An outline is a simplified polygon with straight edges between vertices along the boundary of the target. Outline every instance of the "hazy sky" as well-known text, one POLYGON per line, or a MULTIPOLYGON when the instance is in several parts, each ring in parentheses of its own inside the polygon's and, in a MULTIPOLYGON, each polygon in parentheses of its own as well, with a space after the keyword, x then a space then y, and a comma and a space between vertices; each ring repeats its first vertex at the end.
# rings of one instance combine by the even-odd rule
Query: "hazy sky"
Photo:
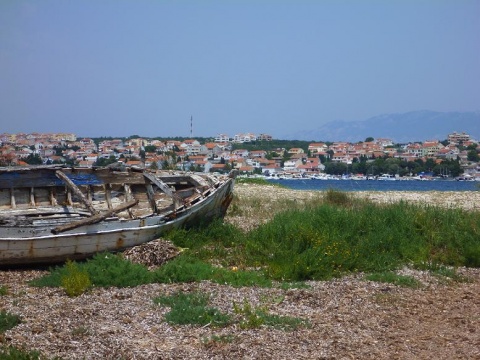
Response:
POLYGON ((193 116, 193 136, 214 136, 219 133, 233 134, 241 132, 268 133, 278 138, 301 129, 312 129, 332 120, 361 120, 376 115, 425 109, 439 111, 480 111, 480 0, 376 0, 310 0, 193 1, 150 0, 40 1, 0 0, 0 132, 73 132, 80 136, 190 136, 190 116, 193 116))

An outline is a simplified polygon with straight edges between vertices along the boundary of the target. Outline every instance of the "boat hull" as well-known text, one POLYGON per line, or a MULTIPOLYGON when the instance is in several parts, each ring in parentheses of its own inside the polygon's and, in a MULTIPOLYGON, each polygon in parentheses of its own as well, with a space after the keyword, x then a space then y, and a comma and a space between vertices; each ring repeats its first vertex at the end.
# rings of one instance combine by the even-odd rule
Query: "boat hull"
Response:
POLYGON ((100 252, 115 252, 153 240, 176 228, 190 227, 200 223, 206 223, 216 218, 223 217, 233 196, 233 189, 234 179, 229 178, 217 188, 213 189, 210 194, 193 205, 169 214, 168 216, 154 215, 142 219, 112 220, 108 219, 94 224, 86 225, 58 234, 52 234, 52 225, 19 228, 4 226, 0 231, 0 265, 38 264, 63 262, 68 259, 75 260, 86 258, 100 252), (20 236, 13 236, 16 232, 20 236))

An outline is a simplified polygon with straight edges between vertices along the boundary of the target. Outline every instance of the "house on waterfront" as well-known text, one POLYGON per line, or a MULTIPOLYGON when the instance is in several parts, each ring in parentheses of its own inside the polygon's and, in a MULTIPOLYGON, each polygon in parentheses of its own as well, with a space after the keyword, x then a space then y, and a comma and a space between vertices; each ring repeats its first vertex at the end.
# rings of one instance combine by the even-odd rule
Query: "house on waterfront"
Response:
POLYGON ((425 141, 422 145, 421 147, 422 151, 422 156, 425 156, 432 157, 436 155, 440 149, 444 148, 444 145, 442 144, 437 140, 432 140, 428 141, 425 141))
MULTIPOLYGON (((234 167, 245 170, 250 167, 256 171, 260 169, 265 173, 272 173, 288 171, 294 173, 322 171, 321 159, 351 164, 356 159, 367 159, 391 157, 408 161, 433 159, 437 162, 460 159, 463 168, 472 165, 472 150, 480 151, 480 146, 465 133, 454 133, 449 135, 450 144, 445 146, 437 140, 413 143, 403 147, 393 146, 390 139, 380 138, 373 141, 352 143, 339 141, 333 143, 313 142, 308 144, 308 148, 292 148, 287 151, 283 148, 274 149, 266 145, 263 151, 261 144, 257 143, 254 150, 240 149, 232 151, 232 140, 226 134, 218 134, 214 141, 203 143, 196 139, 187 139, 183 141, 142 138, 101 140, 97 148, 92 138, 78 138, 73 134, 65 134, 20 133, 18 134, 0 134, 0 165, 16 165, 23 159, 29 161, 31 155, 39 155, 45 163, 55 161, 72 163, 87 166, 93 161, 102 158, 108 159, 112 157, 124 161, 140 161, 143 156, 145 166, 165 167, 171 169, 176 168, 184 170, 190 169, 210 171, 214 164, 229 169, 234 167), (462 153, 454 142, 462 143, 462 153), (152 146, 146 153, 145 146, 152 146), (163 154, 168 154, 165 158, 163 154)), ((256 135, 251 133, 236 134, 236 142, 245 143, 257 140, 268 141, 272 138, 265 134, 256 135)))

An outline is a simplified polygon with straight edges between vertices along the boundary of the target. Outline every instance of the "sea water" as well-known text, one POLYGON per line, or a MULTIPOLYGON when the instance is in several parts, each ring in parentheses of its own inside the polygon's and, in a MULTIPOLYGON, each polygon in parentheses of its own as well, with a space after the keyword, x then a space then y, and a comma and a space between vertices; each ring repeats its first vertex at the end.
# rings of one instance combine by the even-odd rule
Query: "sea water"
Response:
POLYGON ((367 180, 324 180, 302 179, 284 179, 280 180, 271 179, 267 180, 272 183, 277 183, 292 189, 299 190, 324 190, 333 189, 343 191, 480 191, 480 182, 476 181, 456 181, 442 180, 420 181, 411 180, 405 181, 389 181, 367 180))

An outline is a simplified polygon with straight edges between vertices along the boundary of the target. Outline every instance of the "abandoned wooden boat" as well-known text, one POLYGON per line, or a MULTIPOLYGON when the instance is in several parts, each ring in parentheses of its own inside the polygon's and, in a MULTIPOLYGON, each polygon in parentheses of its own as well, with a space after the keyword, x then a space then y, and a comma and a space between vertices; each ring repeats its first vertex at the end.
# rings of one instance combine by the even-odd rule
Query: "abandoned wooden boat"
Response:
POLYGON ((47 263, 61 262, 67 259, 82 259, 104 251, 119 251, 157 238, 174 228, 191 226, 196 223, 205 222, 224 215, 233 196, 234 175, 218 176, 197 173, 183 174, 154 173, 137 169, 115 168, 72 168, 52 166, 25 168, 0 168, 0 265, 47 263))

